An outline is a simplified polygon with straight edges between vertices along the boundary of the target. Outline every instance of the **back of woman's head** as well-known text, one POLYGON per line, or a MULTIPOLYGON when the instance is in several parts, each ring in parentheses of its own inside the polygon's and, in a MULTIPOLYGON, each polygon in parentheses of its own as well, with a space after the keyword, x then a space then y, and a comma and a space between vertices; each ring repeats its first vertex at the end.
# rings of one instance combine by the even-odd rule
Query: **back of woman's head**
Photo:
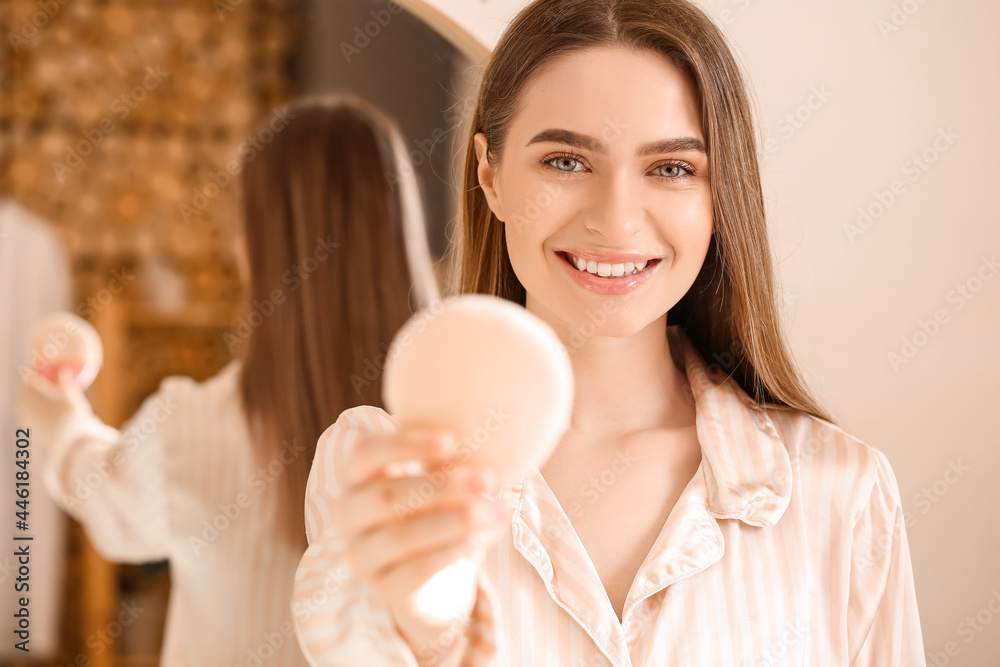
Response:
POLYGON ((244 154, 243 194, 249 311, 239 337, 243 362, 240 391, 260 462, 281 461, 283 440, 305 448, 291 463, 283 461, 284 496, 291 504, 290 526, 301 535, 304 527, 294 517, 301 513, 305 484, 318 437, 344 409, 358 404, 381 405, 381 372, 390 339, 411 314, 437 297, 416 180, 405 161, 403 142, 394 123, 373 106, 354 96, 343 94, 304 98, 281 107, 259 123, 244 154))
POLYGON ((486 134, 489 162, 496 167, 502 160, 505 139, 523 101, 523 92, 537 73, 557 58, 582 49, 608 46, 657 52, 678 67, 690 80, 696 93, 709 161, 715 232, 703 268, 688 292, 669 312, 668 323, 678 324, 710 365, 718 366, 714 359, 729 359, 720 370, 734 377, 756 402, 791 406, 823 418, 830 419, 805 388, 794 367, 781 333, 756 149, 756 136, 750 100, 744 78, 723 34, 701 10, 687 0, 537 0, 523 9, 509 24, 485 67, 469 132, 463 176, 463 198, 450 292, 494 294, 525 305, 525 292, 513 270, 506 247, 503 223, 493 214, 478 181, 478 165, 474 137, 479 132, 486 134))

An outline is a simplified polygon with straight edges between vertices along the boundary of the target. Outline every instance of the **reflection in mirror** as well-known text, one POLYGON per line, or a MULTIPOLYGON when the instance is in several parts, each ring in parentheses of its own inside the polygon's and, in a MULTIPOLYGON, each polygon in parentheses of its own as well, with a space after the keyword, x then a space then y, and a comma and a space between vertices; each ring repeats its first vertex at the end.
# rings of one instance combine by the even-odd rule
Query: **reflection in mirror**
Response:
MULTIPOLYGON (((354 51, 346 48, 380 6, 366 1, 247 0, 198 5, 132 2, 59 4, 43 17, 35 3, 15 1, 0 9, 0 22, 15 39, 0 65, 0 346, 0 427, 29 427, 31 570, 30 665, 302 664, 282 598, 304 543, 300 500, 317 431, 351 403, 379 404, 380 380, 366 371, 408 314, 434 296, 457 207, 451 156, 455 131, 468 111, 476 71, 447 41, 408 12, 393 11, 379 34, 354 51), (56 386, 36 376, 26 340, 33 321, 56 310, 71 312, 97 328, 106 358, 93 387, 56 386), (278 109, 294 98, 333 91, 354 93, 365 111, 330 132, 327 144, 302 108, 283 117, 278 109), (374 209, 336 208, 367 188, 383 205, 374 209), (301 188, 307 181, 328 199, 303 204, 301 188), (198 616, 221 604, 237 613, 198 616), (340 174, 345 190, 318 182, 340 174), (407 209, 406 192, 415 193, 418 210, 407 209), (254 173, 258 178, 250 189, 240 184, 254 173)), ((16 628, 19 600, 6 592, 0 599, 9 637, 16 628)), ((13 443, 2 467, 2 487, 13 493, 16 465, 13 443)), ((0 664, 24 665, 27 654, 8 643, 0 647, 0 664)), ((18 564, 0 559, 0 578, 9 584, 18 564)))

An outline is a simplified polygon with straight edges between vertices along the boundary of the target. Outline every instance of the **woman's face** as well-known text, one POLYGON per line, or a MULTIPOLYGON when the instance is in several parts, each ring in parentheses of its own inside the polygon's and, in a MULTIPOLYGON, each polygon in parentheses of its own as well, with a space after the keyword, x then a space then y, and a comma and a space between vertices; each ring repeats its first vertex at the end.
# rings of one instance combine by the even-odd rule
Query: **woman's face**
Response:
POLYGON ((493 167, 486 160, 486 137, 481 132, 475 136, 480 180, 493 213, 505 223, 506 240, 513 269, 527 292, 526 308, 548 322, 565 338, 574 331, 593 331, 596 336, 630 336, 664 316, 690 288, 705 260, 714 224, 707 155, 693 86, 675 65, 653 51, 632 52, 621 48, 595 47, 559 57, 537 73, 522 93, 521 105, 512 122, 499 165, 493 167))

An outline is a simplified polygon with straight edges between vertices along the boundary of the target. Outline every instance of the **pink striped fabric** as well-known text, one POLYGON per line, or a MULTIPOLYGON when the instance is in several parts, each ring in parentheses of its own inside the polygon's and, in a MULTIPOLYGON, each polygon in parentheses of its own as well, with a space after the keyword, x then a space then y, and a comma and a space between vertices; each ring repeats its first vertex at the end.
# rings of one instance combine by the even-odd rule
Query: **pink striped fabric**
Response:
MULTIPOLYGON (((907 539, 895 476, 884 454, 829 423, 786 407, 756 405, 727 375, 710 369, 679 326, 668 327, 671 345, 681 345, 702 451, 702 464, 681 495, 633 581, 620 623, 597 573, 567 515, 537 469, 532 469, 511 493, 513 514, 509 531, 489 552, 479 574, 479 596, 471 618, 455 627, 457 659, 464 665, 551 665, 636 667, 816 665, 923 666, 925 661, 907 539)), ((321 437, 307 488, 306 524, 310 544, 297 570, 292 608, 300 643, 312 666, 432 664, 444 647, 425 647, 415 655, 396 633, 390 614, 375 603, 366 585, 352 577, 330 523, 329 504, 338 491, 334 474, 360 431, 388 431, 396 427, 392 418, 379 408, 361 406, 345 411, 321 437)))

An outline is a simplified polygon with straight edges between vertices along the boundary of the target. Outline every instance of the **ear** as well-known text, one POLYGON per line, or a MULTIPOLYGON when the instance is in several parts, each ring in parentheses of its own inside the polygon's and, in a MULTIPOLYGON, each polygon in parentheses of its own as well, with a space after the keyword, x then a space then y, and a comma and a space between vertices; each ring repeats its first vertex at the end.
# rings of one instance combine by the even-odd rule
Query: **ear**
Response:
POLYGON ((489 205, 494 214, 500 221, 505 221, 496 182, 497 170, 487 159, 487 141, 484 133, 480 132, 474 135, 474 140, 478 163, 477 173, 479 182, 489 205))

